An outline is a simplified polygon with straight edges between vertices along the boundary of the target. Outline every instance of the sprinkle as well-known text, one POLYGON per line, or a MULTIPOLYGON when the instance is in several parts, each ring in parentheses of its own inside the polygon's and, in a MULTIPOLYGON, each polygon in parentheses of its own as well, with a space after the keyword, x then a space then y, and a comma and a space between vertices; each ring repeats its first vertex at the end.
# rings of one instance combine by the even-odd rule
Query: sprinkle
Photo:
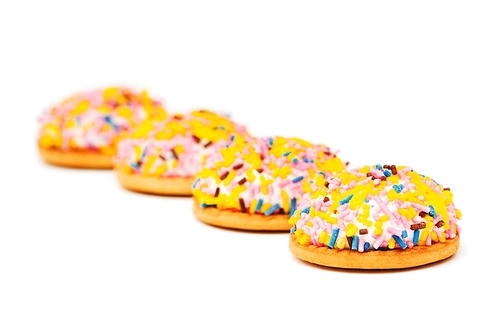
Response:
POLYGON ((174 159, 178 159, 178 155, 176 153, 174 149, 172 149, 171 152, 174 159))
POLYGON ((244 165, 245 164, 241 163, 239 164, 238 164, 234 166, 233 167, 234 170, 237 170, 243 167, 244 165))
POLYGON ((420 230, 418 229, 417 228, 414 232, 413 237, 413 244, 416 245, 418 244, 420 234, 420 230))
POLYGON ((217 187, 214 194, 214 197, 218 197, 220 192, 220 189, 221 188, 217 187))
POLYGON ((226 179, 229 174, 229 173, 228 171, 224 171, 220 176, 221 181, 222 180, 226 179))
POLYGON ((430 211, 428 212, 431 217, 435 218, 437 215, 434 207, 432 206, 434 205, 429 205, 430 211))
POLYGON ((368 251, 370 248, 370 243, 369 242, 365 242, 364 245, 364 251, 368 251))
POLYGON ((351 194, 345 198, 341 200, 340 200, 339 204, 342 205, 349 202, 352 199, 353 195, 354 194, 351 194))
POLYGON ((248 180, 244 177, 237 182, 239 185, 242 185, 248 180))
POLYGON ((296 209, 296 199, 295 197, 291 199, 290 208, 290 218, 293 215, 296 209))
POLYGON ((392 174, 391 171, 388 170, 384 170, 383 172, 386 177, 392 176, 390 175, 392 174))
POLYGON ((349 247, 352 248, 352 243, 353 239, 352 236, 346 236, 346 237, 348 244, 349 247))
POLYGON ((434 225, 438 228, 439 228, 443 226, 445 225, 443 224, 445 224, 443 220, 441 220, 434 225))
POLYGON ((310 211, 310 206, 306 207, 305 209, 303 209, 302 213, 304 213, 308 214, 310 211))
POLYGON ((295 178, 291 181, 294 183, 296 183, 304 179, 304 178, 303 176, 299 176, 295 178))
POLYGON ((402 249, 406 249, 407 247, 406 243, 398 236, 396 235, 392 235, 392 237, 398 244, 402 249))
POLYGON ((358 236, 353 236, 352 239, 352 243, 350 243, 352 251, 353 250, 358 250, 358 238, 359 240, 358 236))
POLYGON ((333 229, 332 235, 328 244, 328 247, 331 249, 333 249, 339 233, 339 228, 334 228, 336 229, 333 229))
POLYGON ((364 229, 360 229, 359 232, 360 235, 363 235, 368 234, 368 231, 365 227, 364 229))
POLYGON ((286 151, 288 152, 284 152, 283 155, 285 157, 286 157, 292 152, 290 151, 286 151))
POLYGON ((398 193, 400 193, 402 189, 403 188, 396 184, 392 186, 394 190, 398 193))
POLYGON ((244 213, 246 212, 246 208, 245 205, 243 198, 239 198, 239 202, 241 211, 244 213))
POLYGON ((402 237, 403 239, 407 237, 408 235, 406 230, 403 230, 401 235, 401 239, 402 237))
POLYGON ((255 209, 256 212, 259 212, 263 204, 263 200, 261 199, 259 199, 257 205, 255 209))
POLYGON ((270 207, 270 208, 266 210, 264 214, 267 216, 268 216, 274 213, 275 211, 279 210, 280 206, 279 204, 276 204, 270 207))

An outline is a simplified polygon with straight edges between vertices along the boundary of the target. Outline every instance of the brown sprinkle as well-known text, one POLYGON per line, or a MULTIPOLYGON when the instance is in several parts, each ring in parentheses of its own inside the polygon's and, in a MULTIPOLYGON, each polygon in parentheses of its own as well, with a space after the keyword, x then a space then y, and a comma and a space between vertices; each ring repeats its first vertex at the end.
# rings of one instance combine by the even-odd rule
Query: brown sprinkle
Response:
POLYGON ((346 236, 349 247, 350 248, 352 248, 352 237, 350 236, 346 236))
POLYGON ((214 194, 214 197, 218 197, 220 192, 220 189, 221 188, 217 187, 214 194))
POLYGON ((159 154, 159 158, 163 160, 164 161, 166 161, 166 158, 164 156, 160 155, 159 154))
POLYGON ((426 223, 424 222, 420 222, 419 225, 419 229, 423 229, 426 228, 426 223))
POLYGON ((395 165, 391 165, 390 168, 392 174, 395 175, 397 174, 397 170, 395 165))
POLYGON ((174 158, 174 159, 178 159, 178 157, 174 149, 171 150, 171 151, 174 158))
POLYGON ((213 142, 212 141, 208 141, 204 146, 206 148, 210 146, 210 144, 211 146, 213 142))
POLYGON ((427 214, 425 211, 421 211, 419 214, 420 217, 424 218, 427 214))
POLYGON ((194 135, 192 135, 192 136, 196 143, 198 143, 202 140, 200 138, 194 135))
POLYGON ((329 197, 324 197, 323 202, 328 202, 330 200, 329 197))
POLYGON ((262 173, 263 171, 263 169, 262 168, 258 168, 256 171, 259 173, 262 173))
POLYGON ((360 235, 363 235, 368 234, 368 230, 366 229, 360 229, 359 232, 360 235))
POLYGON ((230 172, 225 171, 224 173, 220 175, 220 179, 222 180, 226 179, 229 173, 230 172))
POLYGON ((443 188, 443 191, 450 191, 450 188, 446 187, 447 188, 443 188))
POLYGON ((234 165, 233 168, 235 170, 237 170, 243 167, 245 165, 241 163, 241 164, 234 165))
POLYGON ((243 178, 238 181, 239 186, 240 185, 244 184, 247 180, 244 176, 243 178))
POLYGON ((244 201, 242 198, 239 198, 239 200, 240 208, 242 212, 246 212, 246 209, 244 201))
POLYGON ((329 188, 329 182, 327 181, 325 181, 324 186, 327 188, 329 188))
POLYGON ((442 220, 438 222, 434 225, 438 228, 439 228, 443 226, 444 226, 444 221, 443 222, 442 220))

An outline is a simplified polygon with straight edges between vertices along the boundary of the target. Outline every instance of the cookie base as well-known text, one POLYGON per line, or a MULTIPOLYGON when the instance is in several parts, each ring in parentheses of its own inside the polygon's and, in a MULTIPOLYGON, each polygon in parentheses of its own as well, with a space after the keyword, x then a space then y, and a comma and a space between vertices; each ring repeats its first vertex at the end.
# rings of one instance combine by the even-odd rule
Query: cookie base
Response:
POLYGON ((252 214, 234 211, 222 210, 213 207, 205 208, 201 208, 198 202, 194 202, 193 210, 196 217, 201 221, 207 224, 220 227, 235 229, 257 231, 290 231, 291 225, 288 223, 289 215, 272 215, 268 216, 257 214, 252 214))
POLYGON ((396 249, 384 251, 370 251, 361 253, 350 249, 339 250, 326 247, 317 247, 312 245, 306 246, 300 245, 295 235, 290 234, 289 247, 292 253, 298 258, 307 262, 323 266, 350 269, 400 269, 416 267, 443 260, 455 254, 459 248, 459 238, 458 236, 453 239, 449 239, 442 243, 434 243, 430 246, 416 246, 404 250, 400 249, 396 249))
POLYGON ((137 174, 133 174, 127 173, 119 169, 115 169, 115 172, 120 183, 124 188, 132 191, 150 194, 169 196, 192 196, 192 186, 196 178, 192 177, 183 178, 169 177, 165 178, 152 176, 144 176, 137 174))
POLYGON ((112 156, 103 154, 96 151, 76 150, 64 151, 53 148, 45 148, 39 147, 38 149, 41 157, 46 163, 57 166, 72 168, 99 169, 112 169, 113 165, 112 156))

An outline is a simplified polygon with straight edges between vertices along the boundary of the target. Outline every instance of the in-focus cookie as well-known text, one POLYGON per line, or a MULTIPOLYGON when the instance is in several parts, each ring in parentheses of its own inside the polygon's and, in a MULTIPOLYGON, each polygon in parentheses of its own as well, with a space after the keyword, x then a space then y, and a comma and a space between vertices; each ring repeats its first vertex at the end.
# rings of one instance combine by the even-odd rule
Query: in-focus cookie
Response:
POLYGON ((121 134, 130 131, 143 121, 150 118, 162 119, 167 115, 161 102, 150 98, 147 91, 137 91, 124 87, 108 87, 106 88, 80 93, 70 97, 51 108, 39 118, 40 126, 38 136, 38 149, 43 160, 50 164, 67 167, 111 169, 113 165, 112 158, 116 151, 116 144, 121 134))
POLYGON ((174 114, 161 121, 146 121, 133 132, 119 142, 114 168, 119 181, 124 188, 135 191, 152 194, 180 196, 191 196, 194 177, 201 169, 202 162, 209 156, 238 137, 248 137, 246 127, 233 121, 228 116, 207 110, 197 110, 186 114, 174 114))
POLYGON ((291 226, 287 221, 306 191, 314 190, 323 185, 327 178, 333 173, 344 169, 345 165, 329 148, 323 145, 314 144, 298 138, 277 137, 254 138, 246 140, 236 140, 209 157, 193 185, 194 211, 197 218, 205 223, 221 227, 247 230, 270 231, 289 231, 291 226))
POLYGON ((289 246, 292 253, 300 259, 323 266, 357 269, 394 269, 414 267, 442 260, 454 255, 458 250, 461 229, 457 223, 461 218, 461 212, 455 207, 451 190, 436 182, 432 178, 418 173, 408 166, 376 165, 346 170, 327 179, 319 189, 310 191, 290 219, 291 230, 289 246))

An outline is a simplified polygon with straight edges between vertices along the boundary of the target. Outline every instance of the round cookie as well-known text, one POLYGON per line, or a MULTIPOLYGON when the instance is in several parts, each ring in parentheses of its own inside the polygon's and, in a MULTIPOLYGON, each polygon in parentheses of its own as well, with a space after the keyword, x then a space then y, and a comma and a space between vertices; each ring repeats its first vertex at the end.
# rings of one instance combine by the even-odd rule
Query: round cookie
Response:
POLYGON ((228 116, 205 110, 196 110, 186 114, 174 114, 161 121, 146 121, 134 131, 119 141, 117 154, 114 160, 114 168, 119 182, 124 188, 134 191, 159 195, 192 196, 192 185, 196 175, 200 170, 202 164, 206 158, 236 138, 249 136, 244 126, 233 121, 228 116))
POLYGON ((322 186, 327 177, 345 167, 342 161, 327 146, 313 144, 302 139, 277 136, 237 140, 208 158, 193 186, 194 206, 194 213, 199 220, 208 224, 221 227, 246 230, 267 231, 289 231, 291 227, 288 222, 304 192, 322 186))
POLYGON ((51 108, 41 116, 39 120, 40 126, 38 134, 38 148, 40 156, 45 162, 58 166, 80 168, 113 169, 113 156, 116 151, 116 145, 120 135, 129 131, 146 119, 153 118, 163 119, 167 114, 160 101, 151 99, 146 91, 137 91, 124 87, 108 87, 76 94, 70 97, 51 108))
POLYGON ((455 254, 459 248, 459 234, 462 230, 456 222, 461 219, 461 212, 455 208, 451 190, 442 186, 429 177, 413 171, 412 167, 389 165, 374 165, 342 171, 327 179, 319 189, 308 192, 289 221, 291 228, 289 246, 292 253, 297 257, 305 261, 324 266, 353 269, 393 269, 408 268, 427 264, 445 259, 455 254))

